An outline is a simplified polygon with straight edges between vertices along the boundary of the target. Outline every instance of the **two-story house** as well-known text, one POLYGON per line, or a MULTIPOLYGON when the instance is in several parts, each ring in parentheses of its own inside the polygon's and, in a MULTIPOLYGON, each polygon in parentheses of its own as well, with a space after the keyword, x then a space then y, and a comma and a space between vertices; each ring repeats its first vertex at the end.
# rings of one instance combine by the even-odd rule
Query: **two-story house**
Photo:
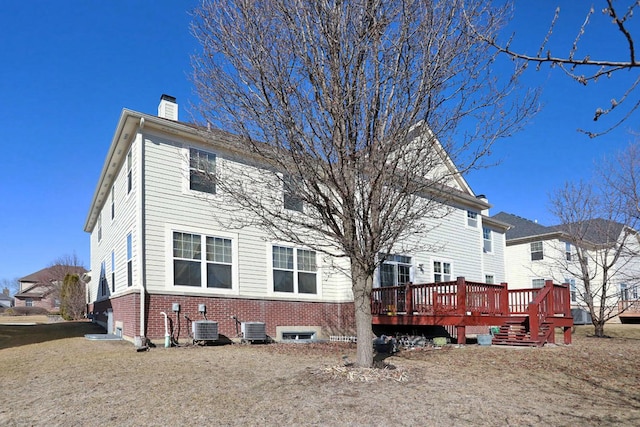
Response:
MULTIPOLYGON (((492 217, 511 226, 506 235, 506 274, 510 289, 529 288, 541 288, 547 279, 558 283, 569 284, 571 293, 572 315, 576 324, 590 323, 591 319, 585 299, 590 298, 585 292, 582 278, 584 273, 579 261, 576 247, 567 225, 545 226, 516 215, 500 212, 492 217)), ((612 309, 614 315, 623 308, 620 304, 626 304, 638 300, 640 285, 640 264, 636 255, 640 247, 637 233, 620 223, 598 219, 593 219, 581 225, 585 230, 580 246, 592 285, 591 297, 594 306, 599 307, 598 299, 602 293, 603 283, 603 266, 609 265, 606 282, 608 311, 612 309), (624 250, 618 251, 615 245, 619 245, 624 239, 624 250), (624 235, 631 232, 630 237, 624 235)), ((630 310, 620 315, 620 319, 638 317, 636 310, 630 310)))
MULTIPOLYGON (((219 333, 233 338, 239 335, 238 322, 264 322, 267 334, 277 340, 301 335, 323 337, 333 334, 350 334, 354 329, 354 312, 348 263, 342 258, 332 258, 303 246, 272 240, 256 227, 229 228, 224 220, 243 213, 229 208, 215 181, 202 179, 203 172, 211 174, 232 164, 236 167, 259 168, 259 160, 253 159, 233 135, 213 129, 201 129, 178 120, 178 106, 174 98, 163 95, 156 116, 124 109, 120 117, 91 204, 84 228, 90 235, 92 280, 89 287, 89 309, 95 319, 112 332, 131 340, 137 337, 156 340, 165 336, 165 316, 174 337, 187 340, 190 322, 206 318, 218 322, 219 333)), ((447 198, 449 214, 440 219, 424 219, 430 244, 411 246, 426 248, 416 252, 391 254, 376 274, 375 287, 453 280, 459 275, 475 281, 505 282, 505 224, 486 215, 490 206, 484 197, 476 196, 463 178, 458 173, 451 183, 451 196, 447 198)), ((285 208, 294 208, 293 202, 282 189, 282 202, 285 208)))

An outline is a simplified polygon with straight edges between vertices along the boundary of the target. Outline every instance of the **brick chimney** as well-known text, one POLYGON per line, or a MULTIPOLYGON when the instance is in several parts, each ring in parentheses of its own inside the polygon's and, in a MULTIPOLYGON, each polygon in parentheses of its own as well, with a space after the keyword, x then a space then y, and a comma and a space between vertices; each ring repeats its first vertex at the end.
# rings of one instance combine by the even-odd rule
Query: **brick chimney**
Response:
POLYGON ((159 106, 158 107, 158 117, 160 117, 176 121, 178 120, 178 105, 175 97, 169 95, 163 94, 161 97, 159 106))

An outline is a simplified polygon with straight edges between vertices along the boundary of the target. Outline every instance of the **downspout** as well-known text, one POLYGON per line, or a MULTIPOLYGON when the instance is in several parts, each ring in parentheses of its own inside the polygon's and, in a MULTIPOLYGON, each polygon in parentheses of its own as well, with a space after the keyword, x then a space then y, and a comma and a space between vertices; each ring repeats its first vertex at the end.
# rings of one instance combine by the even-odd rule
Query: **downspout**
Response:
POLYGON ((138 198, 137 203, 138 206, 136 216, 136 227, 138 231, 138 243, 136 246, 136 254, 139 261, 139 276, 138 281, 140 292, 140 326, 139 335, 146 343, 145 332, 145 317, 146 309, 145 305, 146 291, 146 271, 145 248, 146 235, 145 224, 145 196, 144 177, 145 173, 144 142, 142 131, 144 127, 144 117, 141 117, 138 132, 136 137, 137 141, 138 165, 138 172, 136 181, 138 198))

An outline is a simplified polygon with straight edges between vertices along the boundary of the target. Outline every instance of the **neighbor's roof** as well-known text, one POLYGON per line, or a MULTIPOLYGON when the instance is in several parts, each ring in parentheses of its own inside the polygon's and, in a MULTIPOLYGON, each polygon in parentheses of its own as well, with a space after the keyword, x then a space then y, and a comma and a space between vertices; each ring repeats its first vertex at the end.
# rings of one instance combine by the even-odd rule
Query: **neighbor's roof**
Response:
POLYGON ((20 282, 42 283, 46 283, 50 281, 55 278, 56 272, 63 268, 64 268, 67 273, 82 275, 88 271, 85 268, 77 266, 67 266, 55 265, 43 269, 19 279, 20 282))
POLYGON ((559 231, 551 227, 547 227, 525 218, 515 215, 503 212, 497 214, 492 216, 492 218, 510 225, 512 226, 506 233, 506 237, 507 241, 512 240, 535 236, 540 236, 557 233, 559 231))
POLYGON ((544 226, 528 219, 515 215, 503 212, 501 212, 491 217, 511 225, 512 227, 507 231, 506 236, 507 242, 531 240, 543 240, 563 237, 566 239, 570 236, 581 236, 580 240, 586 242, 597 245, 601 244, 605 244, 617 241, 625 226, 621 223, 615 221, 598 218, 588 220, 578 223, 574 223, 549 226, 544 226))

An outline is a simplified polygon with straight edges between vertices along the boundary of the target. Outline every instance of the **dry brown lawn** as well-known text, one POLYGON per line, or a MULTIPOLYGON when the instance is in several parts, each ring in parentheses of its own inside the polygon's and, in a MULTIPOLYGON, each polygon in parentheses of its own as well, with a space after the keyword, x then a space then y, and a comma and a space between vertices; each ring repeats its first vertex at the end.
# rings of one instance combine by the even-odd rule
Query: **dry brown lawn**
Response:
POLYGON ((607 330, 613 339, 588 338, 591 328, 579 327, 574 336, 574 345, 527 349, 468 346, 404 351, 383 360, 395 370, 354 371, 344 367, 344 360, 354 357, 355 348, 347 344, 287 344, 154 348, 147 352, 137 352, 131 343, 119 341, 88 341, 83 334, 98 332, 94 325, 78 321, 28 326, 0 326, 0 364, 2 371, 0 398, 0 426, 81 425, 125 426, 130 425, 228 425, 427 426, 640 426, 640 325, 611 325, 607 330))

